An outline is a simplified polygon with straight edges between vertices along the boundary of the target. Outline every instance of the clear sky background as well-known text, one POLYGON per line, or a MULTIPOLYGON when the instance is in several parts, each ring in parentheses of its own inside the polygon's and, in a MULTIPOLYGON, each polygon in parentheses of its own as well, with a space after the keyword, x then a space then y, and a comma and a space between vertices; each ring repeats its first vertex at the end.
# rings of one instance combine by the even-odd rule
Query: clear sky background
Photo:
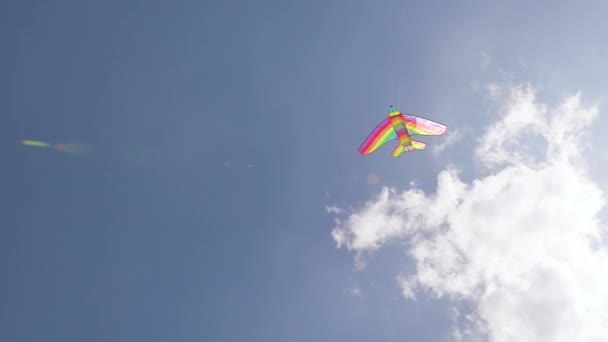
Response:
MULTIPOLYGON (((438 174, 449 167, 459 168, 465 182, 476 178, 475 139, 500 116, 495 100, 520 82, 529 82, 543 91, 538 97, 552 106, 579 89, 590 104, 601 104, 608 81, 605 9, 602 2, 354 1, 49 1, 4 1, 0 6, 0 152, 2 156, 0 199, 0 340, 14 341, 451 341, 453 302, 422 292, 416 301, 405 299, 396 275, 415 270, 403 247, 378 249, 364 270, 355 270, 352 253, 336 247, 334 214, 327 207, 356 211, 388 186, 400 191, 408 189, 412 180, 427 194, 436 191, 438 174), (388 146, 369 156, 358 155, 357 148, 370 131, 387 115, 388 105, 444 123, 461 137, 440 153, 432 153, 451 136, 425 138, 430 149, 394 159, 388 146), (51 150, 19 145, 21 139, 83 143, 92 149, 89 155, 78 157, 51 150)), ((601 149, 591 151, 590 168, 600 187, 608 155, 601 149)), ((601 115, 593 124, 599 133, 606 123, 601 115)), ((594 134, 592 141, 599 147, 606 139, 594 134)))

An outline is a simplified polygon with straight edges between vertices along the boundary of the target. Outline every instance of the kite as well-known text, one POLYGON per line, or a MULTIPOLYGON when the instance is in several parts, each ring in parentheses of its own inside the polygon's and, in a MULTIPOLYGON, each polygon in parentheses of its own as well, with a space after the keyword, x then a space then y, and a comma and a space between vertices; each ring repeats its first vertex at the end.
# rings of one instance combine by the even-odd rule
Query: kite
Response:
POLYGON ((51 143, 42 141, 32 140, 25 139, 21 141, 21 144, 27 146, 53 149, 57 151, 65 153, 71 155, 75 155, 80 156, 85 155, 89 153, 89 149, 84 145, 77 143, 51 143))
POLYGON ((417 141, 411 139, 411 135, 442 135, 446 130, 446 126, 420 117, 403 114, 393 106, 390 105, 389 116, 374 129, 358 149, 360 153, 366 155, 371 153, 386 143, 393 140, 399 140, 399 145, 396 146, 392 152, 392 157, 399 157, 405 152, 416 150, 422 150, 426 147, 425 143, 417 141))

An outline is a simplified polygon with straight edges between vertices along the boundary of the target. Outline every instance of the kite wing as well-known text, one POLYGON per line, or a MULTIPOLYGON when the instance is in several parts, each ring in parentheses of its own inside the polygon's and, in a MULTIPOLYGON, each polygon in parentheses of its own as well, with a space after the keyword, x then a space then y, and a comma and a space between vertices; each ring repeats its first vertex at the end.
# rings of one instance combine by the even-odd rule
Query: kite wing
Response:
POLYGON ((402 117, 405 122, 409 132, 412 135, 439 135, 443 134, 446 130, 446 126, 430 120, 419 117, 408 115, 402 114, 402 117))
POLYGON ((369 154, 373 152, 381 146, 390 141, 397 139, 397 135, 394 129, 391 124, 390 117, 382 121, 369 135, 359 148, 359 152, 362 154, 369 154))

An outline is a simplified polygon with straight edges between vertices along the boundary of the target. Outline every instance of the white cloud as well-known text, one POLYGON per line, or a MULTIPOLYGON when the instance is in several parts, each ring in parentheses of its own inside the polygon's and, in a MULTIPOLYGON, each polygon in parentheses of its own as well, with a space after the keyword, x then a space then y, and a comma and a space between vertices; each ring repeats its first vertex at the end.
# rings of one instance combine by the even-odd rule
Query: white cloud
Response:
POLYGON ((527 68, 530 66, 522 60, 521 59, 513 58, 512 59, 512 60, 521 67, 523 68, 527 68))
POLYGON ((437 145, 433 146, 432 153, 435 157, 439 156, 439 154, 443 152, 448 146, 452 145, 456 142, 460 140, 462 137, 462 135, 459 130, 455 129, 456 130, 449 130, 443 142, 437 145))
POLYGON ((502 91, 501 87, 494 83, 490 83, 485 86, 485 89, 490 99, 495 100, 499 98, 502 92, 502 91))
POLYGON ((343 210, 335 206, 326 206, 326 210, 328 213, 341 214, 343 210))
POLYGON ((480 86, 479 82, 475 80, 476 81, 472 81, 471 86, 471 88, 474 93, 478 90, 480 86))
POLYGON ((360 287, 356 286, 355 286, 348 288, 348 294, 349 294, 354 297, 360 297, 362 296, 362 292, 360 287))
POLYGON ((458 170, 446 169, 438 175, 437 192, 429 196, 415 189, 402 192, 384 188, 379 195, 343 220, 337 220, 332 235, 339 247, 344 246, 356 253, 360 265, 363 253, 370 253, 394 241, 406 241, 410 247, 409 253, 416 265, 415 273, 396 277, 406 298, 415 298, 420 291, 427 291, 439 297, 445 296, 453 301, 456 312, 454 338, 459 341, 479 340, 486 337, 491 341, 543 342, 606 341, 608 330, 608 253, 601 236, 602 228, 598 216, 605 203, 602 191, 587 177, 583 158, 587 132, 598 111, 595 107, 587 108, 580 103, 580 93, 566 99, 559 107, 552 109, 537 102, 534 90, 527 85, 511 89, 502 117, 487 129, 480 139, 474 155, 483 175, 469 184, 460 179, 458 170), (471 310, 462 310, 461 304, 471 306, 471 310))
POLYGON ((485 51, 481 51, 480 54, 481 62, 480 62, 482 70, 483 69, 487 69, 490 65, 492 62, 492 60, 488 53, 485 51))

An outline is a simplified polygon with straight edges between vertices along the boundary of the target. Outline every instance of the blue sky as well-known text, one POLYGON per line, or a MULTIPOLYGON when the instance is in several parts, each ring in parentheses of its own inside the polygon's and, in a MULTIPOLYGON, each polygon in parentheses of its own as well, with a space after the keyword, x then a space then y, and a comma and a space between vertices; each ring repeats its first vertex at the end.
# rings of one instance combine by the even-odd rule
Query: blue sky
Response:
MULTIPOLYGON (((416 302, 405 299, 395 275, 415 268, 402 247, 376 250, 365 271, 354 271, 353 253, 337 248, 331 234, 336 225, 326 206, 356 209, 375 199, 385 185, 404 191, 412 179, 420 179, 424 192, 435 192, 438 174, 449 166, 458 167, 466 181, 477 177, 474 156, 475 138, 498 117, 495 99, 483 92, 491 85, 504 89, 521 82, 530 82, 544 91, 538 97, 551 103, 580 89, 591 103, 601 103, 608 73, 603 5, 512 2, 508 4, 380 1, 234 2, 158 1, 60 2, 9 1, 0 5, 1 70, 0 87, 2 175, 0 242, 1 294, 0 339, 14 341, 239 341, 448 341, 452 330, 449 300, 422 296, 416 302), (437 157, 430 149, 447 138, 425 138, 430 150, 393 159, 388 147, 364 158, 355 151, 369 132, 387 115, 388 104, 444 123, 464 137, 437 157), (73 141, 88 145, 93 153, 83 158, 19 145, 26 138, 54 142, 73 141), (370 172, 380 177, 377 185, 367 184, 370 172)), ((608 156, 598 153, 591 160, 597 174, 608 156)))

